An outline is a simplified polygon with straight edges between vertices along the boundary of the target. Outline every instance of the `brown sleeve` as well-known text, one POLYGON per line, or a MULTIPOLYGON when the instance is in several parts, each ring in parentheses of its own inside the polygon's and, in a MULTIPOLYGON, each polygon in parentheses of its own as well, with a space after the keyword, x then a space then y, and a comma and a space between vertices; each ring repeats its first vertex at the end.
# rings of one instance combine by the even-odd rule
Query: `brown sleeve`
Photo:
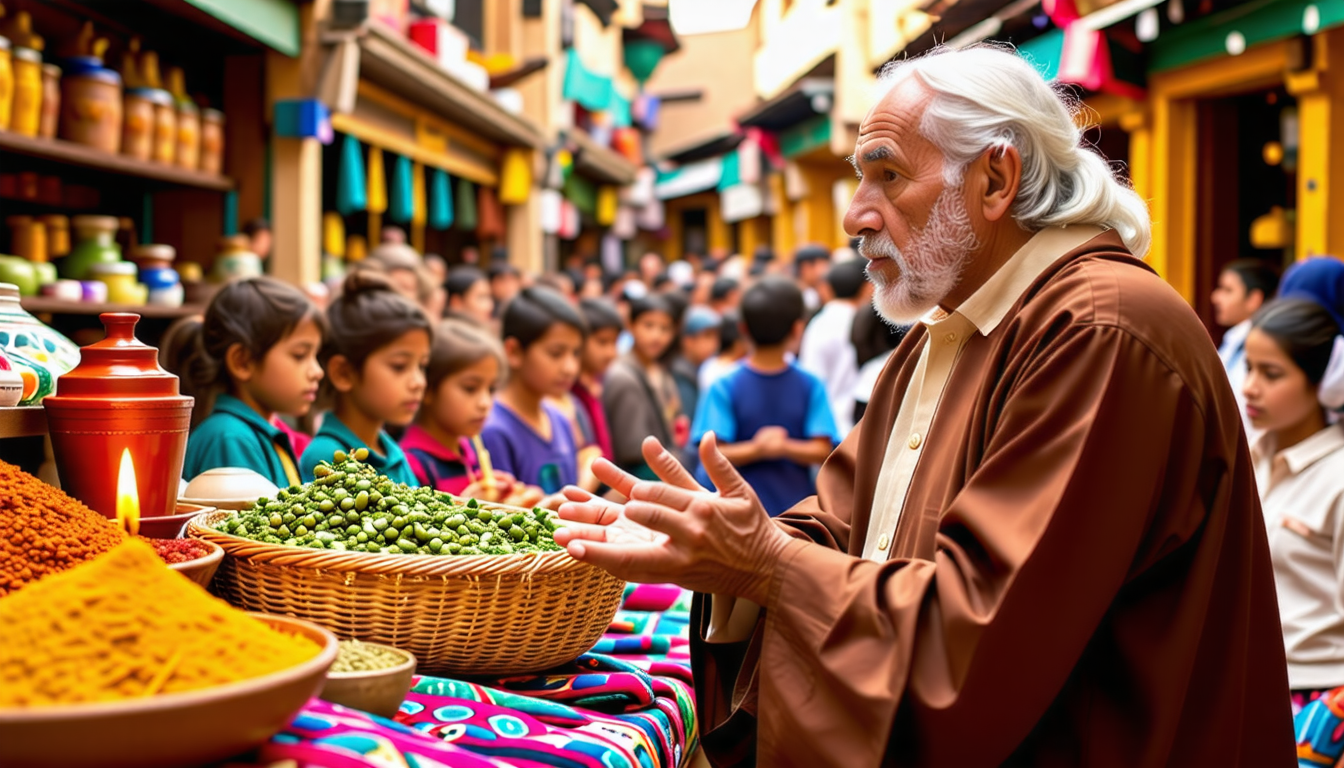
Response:
MULTIPOLYGON (((872 562, 808 541, 791 542, 776 573, 757 638, 759 675, 757 761, 762 765, 879 765, 899 709, 916 724, 925 763, 1000 764, 1011 755, 1058 695, 1148 540, 1170 547, 1197 532, 1203 513, 1194 479, 1202 473, 1204 418, 1182 381, 1138 340, 1110 326, 1080 326, 1067 332, 1010 393, 997 414, 981 460, 948 509, 941 511, 935 560, 872 562), (1145 533, 1159 514, 1182 519, 1168 536, 1145 533), (974 738, 966 738, 967 724, 992 723, 993 728, 974 728, 974 738)), ((847 535, 846 522, 821 514, 803 528, 847 535)))

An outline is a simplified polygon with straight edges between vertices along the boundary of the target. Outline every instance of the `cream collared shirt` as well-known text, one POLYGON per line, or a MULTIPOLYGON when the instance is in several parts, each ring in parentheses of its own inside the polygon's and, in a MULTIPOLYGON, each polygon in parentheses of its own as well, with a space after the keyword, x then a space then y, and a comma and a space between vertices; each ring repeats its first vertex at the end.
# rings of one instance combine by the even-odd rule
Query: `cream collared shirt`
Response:
MULTIPOLYGON (((892 540, 923 447, 929 440, 943 438, 929 433, 942 394, 963 346, 974 334, 989 335, 1030 286, 1053 262, 1104 232, 1096 226, 1050 227, 1037 233, 951 314, 937 308, 921 321, 929 331, 890 434, 875 492, 872 514, 863 549, 863 558, 880 561, 888 558, 892 540)), ((710 602, 710 615, 706 635, 707 642, 736 642, 750 637, 759 614, 759 606, 746 600, 716 594, 710 602)))
POLYGON ((890 434, 874 495, 874 505, 862 557, 877 561, 887 559, 905 499, 925 445, 944 436, 929 433, 941 398, 963 346, 977 333, 986 336, 993 332, 1031 284, 1057 259, 1103 233, 1099 227, 1079 226, 1066 228, 1054 227, 1039 231, 951 314, 937 308, 921 321, 927 329, 926 340, 890 434))
POLYGON ((1290 689, 1332 688, 1344 684, 1344 425, 1329 426, 1297 444, 1279 452, 1272 433, 1261 437, 1251 451, 1266 525, 1279 605, 1290 689))

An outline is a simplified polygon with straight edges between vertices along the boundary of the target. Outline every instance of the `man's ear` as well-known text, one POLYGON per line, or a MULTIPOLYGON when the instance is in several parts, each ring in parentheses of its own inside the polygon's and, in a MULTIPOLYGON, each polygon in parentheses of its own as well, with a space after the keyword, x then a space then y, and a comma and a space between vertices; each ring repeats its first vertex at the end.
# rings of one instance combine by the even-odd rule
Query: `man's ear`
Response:
POLYGON ((255 372, 257 365, 248 351, 241 343, 235 343, 229 347, 225 355, 224 363, 230 378, 236 382, 246 382, 250 380, 255 372))
POLYGON ((327 363, 327 378, 336 391, 343 393, 349 393, 358 381, 358 372, 353 364, 344 355, 334 355, 327 363))
POLYGON ((1256 312, 1264 305, 1266 297, 1264 291, 1260 289, 1253 289, 1248 291, 1246 303, 1252 313, 1256 312))
POLYGON ((1005 143, 988 148, 973 164, 984 181, 973 191, 978 198, 971 201, 973 205, 978 204, 986 221, 998 221, 1009 215, 1019 192, 1022 171, 1021 158, 1016 148, 1005 143))
POLYGON ((523 367, 525 351, 518 339, 510 337, 505 339, 503 343, 506 359, 510 369, 520 369, 523 367))

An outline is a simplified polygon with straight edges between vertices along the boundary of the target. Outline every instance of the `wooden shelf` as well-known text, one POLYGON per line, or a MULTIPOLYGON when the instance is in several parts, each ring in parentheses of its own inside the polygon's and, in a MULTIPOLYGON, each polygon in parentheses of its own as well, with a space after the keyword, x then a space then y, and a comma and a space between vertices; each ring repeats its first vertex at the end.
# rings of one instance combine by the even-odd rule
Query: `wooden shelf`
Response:
POLYGON ((21 306, 29 312, 35 314, 70 315, 97 315, 108 312, 130 312, 138 314, 143 318, 159 318, 174 319, 204 312, 206 306, 195 304, 185 304, 179 307, 149 306, 138 306, 104 303, 71 302, 47 297, 25 297, 21 299, 21 306))
POLYGON ((0 408, 0 439, 43 436, 47 431, 47 422, 44 408, 40 406, 0 408))
POLYGON ((0 153, 11 153, 128 176, 138 177, 173 185, 216 191, 227 191, 235 188, 234 180, 228 177, 186 170, 172 166, 139 160, 123 155, 106 153, 78 144, 61 140, 32 138, 6 131, 0 131, 0 153))

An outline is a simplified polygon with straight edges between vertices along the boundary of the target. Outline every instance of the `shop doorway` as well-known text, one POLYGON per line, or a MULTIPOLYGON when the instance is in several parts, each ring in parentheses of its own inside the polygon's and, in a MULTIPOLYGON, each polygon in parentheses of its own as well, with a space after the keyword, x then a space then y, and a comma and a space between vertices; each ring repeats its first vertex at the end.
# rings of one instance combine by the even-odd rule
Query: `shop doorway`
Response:
POLYGON ((1297 103, 1281 86, 1251 93, 1196 101, 1197 124, 1195 217, 1194 306, 1216 341, 1224 331, 1214 321, 1210 295, 1225 264, 1237 258, 1260 258, 1282 270, 1293 252, 1297 182, 1297 103))

